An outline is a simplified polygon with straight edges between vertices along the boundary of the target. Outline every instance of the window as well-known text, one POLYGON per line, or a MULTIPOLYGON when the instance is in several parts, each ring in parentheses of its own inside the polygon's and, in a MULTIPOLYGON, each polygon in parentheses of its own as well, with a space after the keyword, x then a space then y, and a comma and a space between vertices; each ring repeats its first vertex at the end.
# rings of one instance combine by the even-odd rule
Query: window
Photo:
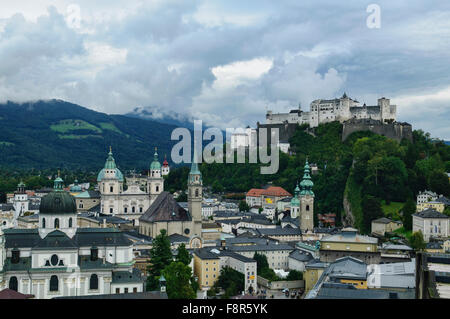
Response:
POLYGON ((159 192, 159 186, 156 186, 156 192, 159 192))
POLYGON ((310 209, 309 205, 306 205, 306 211, 309 211, 309 207, 310 209))
POLYGON ((52 275, 50 279, 50 291, 58 291, 59 289, 59 281, 57 276, 56 275, 52 275))
POLYGON ((195 196, 198 197, 199 196, 199 192, 197 188, 195 191, 195 196))
POLYGON ((69 228, 72 228, 73 227, 72 222, 72 218, 69 218, 69 228))
POLYGON ((20 250, 16 249, 15 249, 13 250, 12 251, 12 257, 11 262, 14 264, 19 263, 20 255, 20 250))
POLYGON ((127 213, 127 207, 125 207, 124 210, 125 213, 127 213))
POLYGON ((42 228, 45 228, 46 226, 46 221, 44 217, 42 220, 42 228))
POLYGON ((16 291, 18 291, 18 282, 17 277, 14 276, 10 278, 9 283, 9 289, 16 291))
POLYGON ((54 221, 54 227, 55 229, 59 229, 60 223, 59 225, 59 220, 57 217, 54 221))
POLYGON ((53 254, 50 259, 50 261, 52 265, 53 266, 57 266, 59 259, 57 255, 55 254, 53 254))
POLYGON ((140 214, 141 213, 143 212, 143 208, 141 206, 139 209, 140 214))
POLYGON ((110 192, 113 192, 114 187, 112 185, 110 188, 110 192))
POLYGON ((135 213, 135 207, 133 205, 132 209, 132 213, 135 213))
POLYGON ((113 211, 113 208, 110 208, 110 212, 112 215, 113 211))
POLYGON ((115 294, 119 294, 120 292, 120 288, 116 288, 115 292, 117 293, 115 294))
POLYGON ((90 257, 91 261, 96 261, 98 258, 98 248, 91 248, 91 255, 90 257))
POLYGON ((128 288, 123 289, 126 290, 123 292, 128 293, 128 288))
POLYGON ((137 293, 137 288, 135 288, 137 287, 133 288, 133 292, 136 293, 137 293))
POLYGON ((98 276, 96 274, 92 274, 90 277, 90 282, 89 289, 93 290, 97 290, 98 288, 98 276))

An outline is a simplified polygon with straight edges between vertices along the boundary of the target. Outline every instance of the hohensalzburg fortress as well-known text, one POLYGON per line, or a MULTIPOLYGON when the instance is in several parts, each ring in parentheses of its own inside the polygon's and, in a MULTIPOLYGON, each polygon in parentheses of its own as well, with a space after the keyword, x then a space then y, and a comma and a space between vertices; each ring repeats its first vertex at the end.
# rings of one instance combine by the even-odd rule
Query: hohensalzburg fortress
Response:
POLYGON ((318 99, 311 102, 309 112, 305 112, 300 109, 291 110, 289 113, 272 113, 272 111, 267 111, 266 118, 266 124, 279 124, 288 123, 309 124, 310 127, 316 127, 321 123, 325 123, 335 121, 343 122, 352 119, 369 119, 378 120, 384 123, 391 123, 396 121, 396 105, 391 105, 390 100, 383 97, 378 100, 378 104, 373 106, 359 105, 359 102, 350 98, 345 93, 342 97, 329 100, 318 99))

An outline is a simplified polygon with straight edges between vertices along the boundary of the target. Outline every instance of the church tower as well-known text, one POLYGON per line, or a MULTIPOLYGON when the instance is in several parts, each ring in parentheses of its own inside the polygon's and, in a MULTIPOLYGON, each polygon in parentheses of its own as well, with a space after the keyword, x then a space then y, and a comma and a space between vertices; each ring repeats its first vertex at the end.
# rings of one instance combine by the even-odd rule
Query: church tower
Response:
POLYGON ((291 213, 291 218, 297 218, 299 217, 300 203, 299 197, 300 195, 300 189, 298 183, 298 181, 295 190, 295 194, 293 198, 291 200, 291 208, 290 215, 291 213))
POLYGON ((102 213, 114 215, 121 212, 121 207, 119 207, 119 195, 123 192, 123 188, 124 178, 122 172, 117 168, 113 154, 110 146, 110 151, 104 167, 99 173, 97 179, 98 184, 99 182, 99 189, 101 196, 101 211, 102 213))
POLYGON ((299 220, 300 228, 302 232, 306 232, 307 230, 312 231, 314 226, 313 214, 314 206, 314 193, 312 190, 314 184, 311 179, 310 172, 310 168, 307 159, 304 168, 304 172, 303 179, 300 184, 300 188, 301 188, 299 196, 300 204, 300 209, 299 220))
POLYGON ((194 150, 194 157, 190 172, 188 178, 188 209, 190 214, 191 214, 194 226, 194 236, 201 237, 202 225, 202 176, 199 170, 196 156, 196 152, 194 150))
POLYGON ((150 197, 150 206, 157 197, 162 193, 164 189, 164 180, 162 176, 161 167, 158 157, 157 148, 155 147, 154 159, 150 166, 147 183, 147 192, 150 197))
POLYGON ((14 208, 15 212, 14 216, 16 220, 19 216, 21 216, 29 209, 29 205, 28 196, 25 190, 25 184, 21 181, 18 185, 16 191, 14 195, 14 208))

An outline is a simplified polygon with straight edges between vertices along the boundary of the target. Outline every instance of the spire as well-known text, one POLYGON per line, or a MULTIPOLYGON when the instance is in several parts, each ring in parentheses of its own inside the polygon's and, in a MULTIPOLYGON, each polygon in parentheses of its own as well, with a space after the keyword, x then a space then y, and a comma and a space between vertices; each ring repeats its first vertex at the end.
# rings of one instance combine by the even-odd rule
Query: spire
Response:
POLYGON ((161 168, 161 164, 159 162, 157 150, 157 147, 155 147, 154 159, 150 166, 150 170, 160 170, 161 168))
POLYGON ((198 167, 198 162, 199 156, 198 158, 196 150, 194 147, 194 153, 191 166, 190 174, 201 174, 198 167))
POLYGON ((314 184, 311 179, 310 172, 310 167, 308 161, 308 159, 307 158, 305 164, 304 169, 304 173, 303 178, 300 184, 301 190, 300 195, 310 195, 314 196, 314 192, 312 190, 314 184))
POLYGON ((115 160, 113 156, 112 149, 111 145, 109 150, 108 157, 106 161, 105 166, 104 168, 109 169, 115 169, 116 167, 115 160))
POLYGON ((158 161, 158 158, 157 147, 155 147, 154 160, 154 161, 158 161))

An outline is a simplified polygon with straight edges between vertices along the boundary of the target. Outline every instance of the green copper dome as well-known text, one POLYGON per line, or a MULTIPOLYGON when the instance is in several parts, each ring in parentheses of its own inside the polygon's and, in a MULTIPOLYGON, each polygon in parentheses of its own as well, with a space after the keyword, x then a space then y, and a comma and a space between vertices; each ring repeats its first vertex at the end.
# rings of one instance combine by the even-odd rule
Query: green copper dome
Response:
POLYGON ((100 182, 105 176, 106 170, 115 170, 115 178, 122 182, 124 181, 124 179, 123 175, 119 169, 117 167, 114 160, 111 148, 110 147, 110 152, 108 153, 108 157, 105 164, 104 168, 100 171, 97 178, 97 182, 100 182))
POLYGON ((294 193, 295 191, 295 194, 293 198, 291 200, 291 207, 296 206, 300 206, 300 201, 298 197, 300 193, 300 189, 298 183, 297 183, 296 187, 294 193))
POLYGON ((39 214, 76 214, 77 211, 75 198, 67 192, 63 190, 63 180, 59 177, 54 180, 54 190, 50 193, 41 199, 40 210, 39 214))
POLYGON ((311 179, 310 172, 310 168, 308 162, 308 160, 307 159, 304 168, 304 173, 303 178, 300 184, 301 189, 300 194, 301 195, 309 195, 314 196, 314 192, 312 190, 314 184, 311 179))
POLYGON ((161 168, 161 164, 159 163, 157 150, 155 147, 154 159, 150 166, 150 170, 160 170, 161 168))

